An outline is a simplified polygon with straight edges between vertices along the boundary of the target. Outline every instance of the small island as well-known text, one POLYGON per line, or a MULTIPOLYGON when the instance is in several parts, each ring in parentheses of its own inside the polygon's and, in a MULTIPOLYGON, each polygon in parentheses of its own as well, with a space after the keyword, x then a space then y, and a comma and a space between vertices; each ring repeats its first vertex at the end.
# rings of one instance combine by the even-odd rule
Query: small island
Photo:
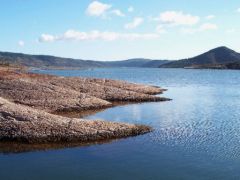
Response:
POLYGON ((112 107, 116 102, 120 103, 124 102, 129 103, 167 101, 171 99, 155 96, 165 91, 159 87, 149 86, 114 80, 90 78, 70 77, 62 77, 30 73, 17 67, 1 66, 0 69, 0 142, 16 142, 32 144, 37 143, 75 142, 82 143, 86 143, 134 136, 150 132, 153 128, 143 125, 139 125, 98 120, 87 120, 60 116, 59 113, 68 112, 83 112, 89 110, 94 110, 112 107))

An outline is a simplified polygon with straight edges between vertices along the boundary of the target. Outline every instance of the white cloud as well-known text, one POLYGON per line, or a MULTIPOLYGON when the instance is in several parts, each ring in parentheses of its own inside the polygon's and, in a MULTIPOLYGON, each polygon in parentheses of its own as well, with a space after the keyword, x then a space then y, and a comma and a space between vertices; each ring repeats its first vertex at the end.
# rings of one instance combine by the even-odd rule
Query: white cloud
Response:
POLYGON ((112 6, 109 4, 105 4, 98 1, 93 1, 90 5, 89 3, 88 9, 87 7, 86 13, 91 16, 104 16, 108 9, 109 10, 112 6))
POLYGON ((240 8, 238 8, 237 11, 238 12, 240 13, 240 8))
POLYGON ((232 29, 227 29, 226 32, 227 33, 229 34, 234 33, 237 31, 235 28, 230 28, 232 29))
POLYGON ((218 26, 216 24, 208 23, 204 23, 206 24, 202 24, 199 29, 201 31, 214 30, 218 29, 218 26))
POLYGON ((181 28, 181 32, 185 34, 193 34, 197 32, 198 30, 199 29, 189 28, 181 28))
POLYGON ((128 12, 133 12, 134 10, 135 9, 131 6, 128 8, 128 12))
POLYGON ((92 16, 98 17, 102 17, 104 18, 109 17, 107 16, 111 14, 121 17, 125 17, 125 15, 121 10, 117 9, 113 9, 111 4, 108 4, 102 3, 98 1, 92 1, 94 2, 90 3, 86 11, 87 15, 92 16))
POLYGON ((213 30, 217 30, 218 28, 219 27, 215 24, 210 23, 207 23, 203 24, 197 28, 183 28, 180 30, 184 33, 189 34, 193 34, 197 32, 201 32, 213 30))
POLYGON ((125 17, 125 14, 119 10, 117 9, 115 9, 111 11, 111 13, 117 16, 124 17, 125 17))
POLYGON ((167 32, 162 25, 158 25, 156 28, 156 32, 162 34, 167 32))
POLYGON ((58 38, 48 34, 42 34, 40 38, 37 40, 40 42, 52 42, 56 40, 58 38))
POLYGON ((190 14, 184 14, 183 12, 179 11, 168 11, 161 13, 159 17, 153 18, 154 20, 159 21, 165 24, 170 25, 175 25, 173 26, 180 25, 194 25, 198 23, 200 19, 198 16, 194 16, 190 14))
POLYGON ((19 42, 18 40, 18 45, 22 47, 25 45, 25 42, 21 40, 19 42))
POLYGON ((217 16, 213 15, 209 15, 205 17, 207 20, 210 20, 215 18, 217 16))
POLYGON ((122 40, 120 39, 127 40, 136 40, 140 39, 144 40, 157 39, 160 37, 159 34, 155 33, 122 33, 106 31, 105 32, 97 31, 98 30, 88 32, 84 32, 73 30, 68 30, 63 34, 59 36, 52 35, 48 34, 43 34, 40 36, 38 41, 41 42, 46 42, 65 41, 77 41, 96 40, 100 40, 109 41, 122 40))
POLYGON ((137 18, 133 18, 135 19, 131 22, 126 24, 125 27, 127 29, 133 29, 139 26, 143 23, 144 19, 140 17, 135 17, 137 18))

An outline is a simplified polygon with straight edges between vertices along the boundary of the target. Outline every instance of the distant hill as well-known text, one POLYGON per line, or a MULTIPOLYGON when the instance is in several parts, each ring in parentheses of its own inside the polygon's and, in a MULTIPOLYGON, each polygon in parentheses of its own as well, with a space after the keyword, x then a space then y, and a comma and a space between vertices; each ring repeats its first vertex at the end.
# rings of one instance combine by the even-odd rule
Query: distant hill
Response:
POLYGON ((66 67, 64 68, 83 67, 101 67, 102 65, 103 64, 97 61, 91 61, 79 60, 68 58, 64 58, 52 56, 42 55, 30 55, 18 53, 2 52, 0 52, 0 62, 5 63, 20 65, 31 67, 48 68, 54 67, 55 68, 61 68, 66 67))
POLYGON ((116 61, 101 61, 85 60, 79 59, 65 58, 53 56, 43 55, 31 55, 19 53, 4 52, 0 52, 0 63, 3 64, 10 64, 21 65, 29 67, 42 68, 79 68, 100 67, 156 67, 156 68, 160 65, 167 62, 168 61, 155 60, 139 58, 126 60, 116 61))
POLYGON ((226 47, 218 47, 200 55, 192 58, 175 61, 161 60, 157 60, 138 58, 125 60, 113 61, 98 61, 77 59, 57 57, 56 56, 40 55, 31 55, 19 53, 4 52, 0 52, 0 64, 9 65, 13 64, 16 65, 21 65, 29 67, 40 68, 50 68, 48 69, 58 68, 62 69, 67 68, 83 68, 106 67, 136 67, 159 68, 157 67, 164 68, 205 68, 224 69, 228 69, 232 68, 237 69, 240 63, 240 54, 226 47))
POLYGON ((175 61, 161 65, 160 64, 160 68, 205 68, 217 67, 218 65, 222 65, 231 63, 240 62, 240 54, 226 47, 218 47, 200 55, 192 58, 175 61))
POLYGON ((152 60, 150 61, 149 61, 143 64, 142 65, 141 67, 156 68, 162 65, 171 62, 168 60, 152 60))
POLYGON ((117 61, 106 61, 104 62, 105 66, 114 67, 141 67, 146 63, 153 61, 149 59, 137 58, 136 58, 134 59, 123 60, 117 61))
POLYGON ((120 61, 112 61, 108 62, 110 61, 105 62, 105 65, 111 67, 137 67, 141 68, 139 67, 152 68, 157 68, 161 65, 170 62, 166 60, 155 60, 139 58, 135 58, 135 59, 124 60, 120 61))

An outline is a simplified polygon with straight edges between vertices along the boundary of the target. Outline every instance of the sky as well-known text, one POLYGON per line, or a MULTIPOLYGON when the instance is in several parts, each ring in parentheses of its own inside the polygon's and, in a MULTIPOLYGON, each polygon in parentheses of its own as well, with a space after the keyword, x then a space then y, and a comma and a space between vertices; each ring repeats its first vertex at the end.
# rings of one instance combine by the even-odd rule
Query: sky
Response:
POLYGON ((33 0, 0 0, 0 51, 17 52, 32 54, 43 54, 90 60, 119 60, 135 58, 167 59, 172 60, 186 58, 194 56, 211 49, 220 46, 226 46, 240 52, 240 0, 128 0, 100 0, 96 1, 90 0, 43 0, 39 1, 33 0))

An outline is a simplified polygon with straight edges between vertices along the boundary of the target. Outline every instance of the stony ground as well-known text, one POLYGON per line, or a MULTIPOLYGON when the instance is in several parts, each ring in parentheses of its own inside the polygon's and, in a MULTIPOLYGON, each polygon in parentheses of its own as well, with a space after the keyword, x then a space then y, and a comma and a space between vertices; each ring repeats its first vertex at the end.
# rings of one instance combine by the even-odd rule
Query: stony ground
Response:
POLYGON ((140 125, 134 125, 123 123, 116 123, 98 120, 94 121, 80 119, 70 118, 55 115, 39 110, 37 110, 27 106, 16 104, 2 98, 0 98, 0 140, 4 141, 13 140, 19 142, 35 143, 58 142, 58 141, 67 142, 71 141, 72 142, 77 141, 82 142, 97 141, 107 139, 120 138, 124 137, 137 135, 149 132, 152 129, 148 127, 140 125))
POLYGON ((14 141, 31 143, 60 142, 71 142, 69 141, 83 142, 96 141, 138 135, 151 131, 151 128, 146 126, 125 124, 126 123, 115 123, 103 121, 90 121, 79 119, 65 117, 51 114, 57 112, 82 111, 92 109, 99 109, 112 106, 116 102, 135 102, 162 101, 170 100, 154 95, 161 94, 164 90, 158 87, 148 86, 107 79, 85 78, 73 77, 69 78, 46 75, 41 75, 22 72, 15 69, 13 70, 4 68, 0 68, 0 141, 14 141))

